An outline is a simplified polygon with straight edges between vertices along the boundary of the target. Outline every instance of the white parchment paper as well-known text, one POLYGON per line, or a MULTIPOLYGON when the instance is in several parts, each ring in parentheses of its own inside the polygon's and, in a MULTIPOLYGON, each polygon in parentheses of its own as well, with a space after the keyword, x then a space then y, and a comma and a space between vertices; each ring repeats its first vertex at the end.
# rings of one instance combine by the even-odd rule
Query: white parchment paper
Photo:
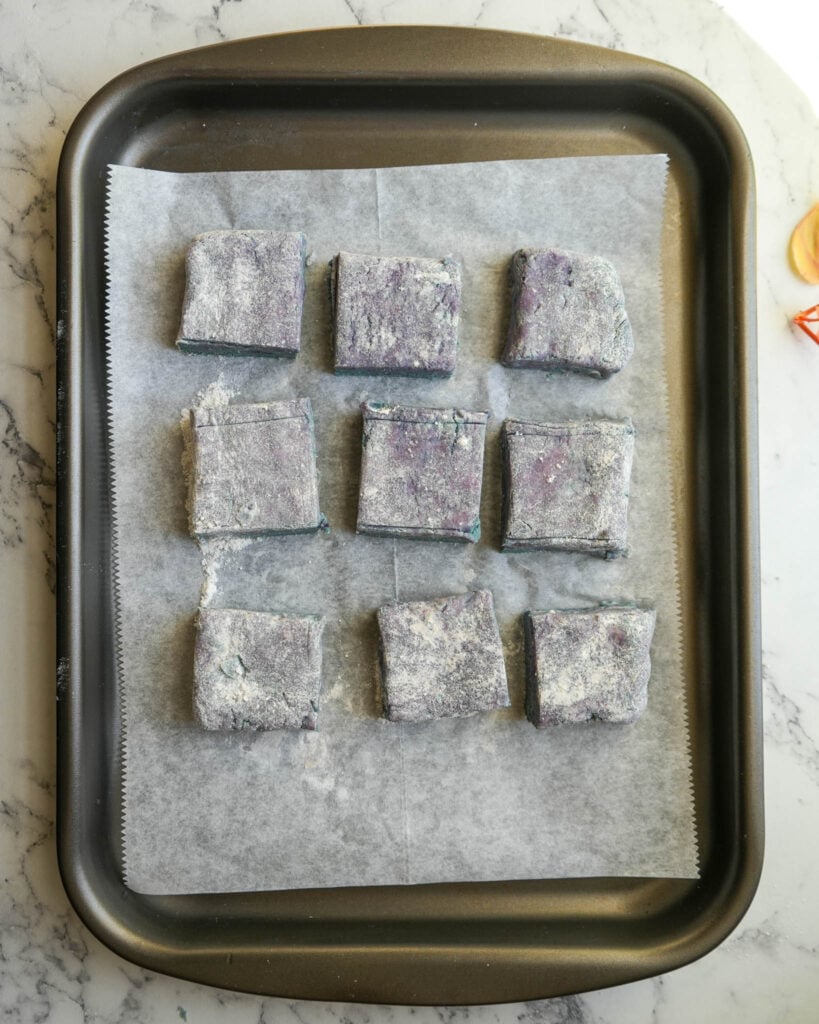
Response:
POLYGON ((125 854, 127 884, 140 891, 165 893, 600 875, 696 876, 697 860, 680 655, 659 271, 666 157, 653 155, 479 163, 405 168, 180 175, 113 166, 107 216, 109 349, 126 725, 125 854), (211 559, 208 598, 215 605, 325 615, 324 678, 318 733, 218 734, 200 731, 191 714, 193 623, 203 577, 199 550, 186 531, 179 411, 215 382, 238 402, 309 396, 315 409, 321 506, 332 526, 329 536, 261 539, 211 559), (581 554, 499 551, 500 469, 499 430, 504 417, 550 421, 586 415, 633 416, 637 432, 629 523, 631 556, 608 562, 581 554), (360 454, 360 402, 364 399, 490 411, 479 545, 455 545, 354 535, 360 454), (327 261, 340 249, 400 255, 457 255, 463 265, 463 308, 457 371, 446 382, 332 375, 327 261), (375 608, 388 601, 430 598, 482 587, 494 591, 514 707, 469 719, 397 727, 377 717, 375 608), (174 347, 182 301, 185 249, 195 233, 218 228, 275 228, 305 231, 310 253, 301 356, 295 361, 180 355, 174 347), (634 726, 590 725, 537 731, 523 717, 522 611, 594 604, 601 600, 642 601, 658 608, 647 714, 634 726), (636 352, 628 368, 608 382, 503 368, 498 361, 506 330, 508 257, 518 247, 550 244, 605 255, 620 271, 635 336, 636 352))

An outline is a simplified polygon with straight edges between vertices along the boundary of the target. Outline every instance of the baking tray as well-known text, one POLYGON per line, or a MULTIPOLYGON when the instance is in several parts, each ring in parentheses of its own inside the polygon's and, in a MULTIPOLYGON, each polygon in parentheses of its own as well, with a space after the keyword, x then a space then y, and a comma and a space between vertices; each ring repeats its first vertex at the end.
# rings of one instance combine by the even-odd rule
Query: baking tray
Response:
POLYGON ((114 951, 147 968, 222 987, 285 997, 419 1004, 471 1004, 541 998, 622 983, 674 969, 708 952, 733 929, 751 902, 762 866, 763 832, 756 469, 754 186, 748 146, 732 115, 707 88, 675 69, 630 55, 549 38, 471 29, 412 27, 369 27, 263 37, 198 49, 139 66, 109 83, 82 110, 65 141, 58 178, 58 765, 58 850, 63 880, 72 903, 89 928, 114 951), (107 164, 116 163, 173 171, 346 167, 661 151, 670 156, 663 262, 685 669, 701 871, 700 879, 595 878, 172 896, 137 895, 122 883, 121 719, 117 681, 117 626, 105 359, 104 214, 107 164))

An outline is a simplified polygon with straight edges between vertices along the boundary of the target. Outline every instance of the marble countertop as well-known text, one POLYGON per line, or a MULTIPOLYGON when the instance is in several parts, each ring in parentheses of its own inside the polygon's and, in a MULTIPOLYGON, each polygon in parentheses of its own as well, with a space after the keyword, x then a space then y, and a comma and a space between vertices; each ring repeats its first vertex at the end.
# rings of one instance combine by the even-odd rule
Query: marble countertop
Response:
POLYGON ((687 1021, 804 1022, 815 1020, 819 1001, 819 859, 819 685, 813 652, 803 641, 815 630, 816 574, 810 539, 819 507, 819 349, 789 328, 789 315, 819 301, 819 288, 800 283, 788 269, 785 254, 791 227, 819 197, 819 126, 809 104, 785 75, 711 0, 497 0, 421 0, 318 0, 312 4, 253 0, 62 0, 12 5, 0 0, 0 101, 4 129, 0 135, 0 298, 3 328, 0 344, 0 537, 2 688, 0 735, 0 1006, 7 1021, 116 1021, 343 1022, 566 1022, 687 1021), (680 67, 709 84, 735 112, 751 143, 758 183, 760 445, 767 842, 763 879, 750 910, 735 932, 705 959, 671 974, 611 990, 537 1003, 443 1010, 293 1002, 227 993, 143 971, 106 950, 79 922, 62 891, 55 854, 54 565, 55 404, 54 181, 64 133, 86 100, 110 78, 140 61, 200 44, 264 33, 355 24, 439 23, 511 29, 575 39, 645 55, 680 67))

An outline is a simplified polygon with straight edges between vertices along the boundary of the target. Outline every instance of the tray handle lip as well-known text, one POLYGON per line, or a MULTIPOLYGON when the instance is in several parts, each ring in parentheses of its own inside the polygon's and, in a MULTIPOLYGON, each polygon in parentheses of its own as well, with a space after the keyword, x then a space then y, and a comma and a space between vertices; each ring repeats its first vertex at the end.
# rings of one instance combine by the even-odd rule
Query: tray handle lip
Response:
MULTIPOLYGON (((151 925, 150 899, 128 890, 117 878, 113 863, 103 865, 96 881, 69 853, 79 791, 75 746, 79 739, 76 713, 82 685, 76 674, 81 609, 68 580, 79 549, 76 515, 65 515, 65 498, 76 513, 78 497, 71 488, 73 463, 80 455, 73 433, 79 413, 68 370, 70 338, 75 335, 78 313, 75 273, 67 274, 68 250, 75 248, 82 203, 71 195, 82 175, 88 150, 109 117, 115 117, 141 92, 170 79, 235 78, 242 70, 221 59, 202 66, 204 56, 237 56, 243 47, 258 47, 272 59, 284 39, 330 44, 352 34, 389 34, 391 46, 405 41, 408 51, 431 39, 510 40, 517 58, 497 60, 479 73, 473 64, 437 69, 427 66, 413 74, 401 67, 344 76, 355 84, 382 79, 413 85, 435 76, 441 83, 459 83, 475 78, 522 83, 565 77, 566 68, 528 63, 520 51, 535 48, 542 59, 571 55, 583 59, 573 72, 585 81, 638 76, 639 80, 701 111, 718 135, 738 176, 733 183, 736 225, 750 239, 753 229, 754 182, 748 142, 733 114, 709 88, 684 72, 647 59, 572 41, 498 30, 415 26, 365 26, 289 33, 228 42, 158 58, 124 72, 102 87, 83 107, 66 136, 58 171, 58 358, 60 365, 58 403, 58 513, 57 536, 59 582, 58 643, 58 856, 63 885, 79 917, 102 942, 138 964, 168 973, 160 958, 166 951, 125 925, 124 918, 136 916, 151 925)), ((741 460, 739 485, 740 533, 745 540, 738 558, 747 587, 741 626, 750 641, 743 645, 742 696, 755 724, 743 737, 743 771, 759 783, 745 788, 746 798, 740 812, 746 840, 744 854, 729 875, 712 888, 716 894, 666 945, 668 970, 699 958, 720 943, 738 924, 752 900, 761 873, 764 842, 762 816, 761 673, 759 663, 759 601, 752 584, 759 572, 757 483, 755 462, 756 430, 755 331, 749 317, 740 310, 739 367, 744 386, 739 399, 741 460), (714 904, 727 899, 728 905, 714 920, 714 904)), ((258 71, 271 81, 316 83, 333 80, 332 69, 324 77, 297 63, 258 71)), ((742 280, 737 294, 747 299, 753 296, 753 257, 748 246, 749 261, 737 271, 742 280)), ((624 972, 622 980, 658 973, 652 969, 624 972)), ((185 977, 184 950, 177 975, 185 977)))
POLYGON ((257 77, 290 84, 349 83, 386 82, 417 85, 434 78, 436 86, 474 81, 544 82, 574 79, 584 83, 613 79, 639 80, 665 89, 703 111, 739 158, 737 169, 748 171, 748 185, 753 199, 753 173, 750 146, 735 115, 712 89, 686 71, 653 59, 571 39, 499 29, 426 25, 368 25, 313 29, 241 38, 170 53, 131 67, 104 84, 79 111, 64 140, 58 176, 102 116, 126 95, 170 80, 254 81, 257 77), (347 41, 361 41, 367 36, 382 36, 377 45, 370 44, 368 53, 393 57, 375 70, 361 70, 356 63, 333 55, 332 48, 347 41), (248 72, 248 60, 255 57, 262 61, 248 72), (304 48, 294 61, 291 51, 301 43, 304 48), (319 58, 329 61, 324 69, 315 67, 319 58))

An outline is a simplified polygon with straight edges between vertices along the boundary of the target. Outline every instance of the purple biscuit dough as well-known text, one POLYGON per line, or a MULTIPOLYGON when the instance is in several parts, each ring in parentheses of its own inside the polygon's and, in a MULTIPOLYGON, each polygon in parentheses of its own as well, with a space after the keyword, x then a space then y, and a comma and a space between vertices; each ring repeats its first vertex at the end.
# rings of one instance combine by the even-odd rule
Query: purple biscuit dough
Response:
POLYGON ((510 704, 501 642, 491 592, 483 590, 434 600, 382 606, 377 613, 380 632, 381 681, 384 716, 392 722, 416 722, 466 716, 506 707, 510 704))
POLYGON ((331 276, 334 313, 335 373, 372 373, 432 377, 449 377, 455 369, 460 303, 461 279, 459 266, 452 257, 432 258, 377 256, 340 252, 333 261, 331 276))
POLYGON ((543 249, 522 249, 515 253, 511 261, 512 307, 507 342, 502 361, 506 366, 575 371, 605 378, 622 369, 633 354, 633 338, 622 288, 615 267, 604 258, 551 248, 543 249))
POLYGON ((321 642, 324 620, 315 616, 295 616, 231 609, 203 608, 198 613, 194 661, 194 713, 200 725, 207 730, 231 730, 316 729, 321 681, 321 642))
POLYGON ((526 717, 538 728, 559 724, 584 722, 593 719, 623 723, 633 722, 645 712, 651 667, 650 650, 657 612, 631 606, 601 606, 589 609, 525 612, 524 617, 527 673, 526 696, 526 717))
POLYGON ((476 542, 480 535, 480 507, 485 435, 488 413, 448 409, 413 408, 364 402, 363 406, 363 449, 357 532, 386 536, 476 542))
POLYGON ((626 553, 628 497, 634 445, 634 429, 630 420, 617 421, 599 419, 577 422, 536 424, 509 420, 504 423, 502 437, 504 460, 504 488, 502 550, 523 549, 541 549, 585 552, 611 558, 626 553))
POLYGON ((188 250, 186 261, 186 286, 182 318, 177 346, 182 351, 223 355, 261 355, 295 357, 299 350, 304 286, 305 236, 298 232, 240 230, 207 232, 194 238, 188 250))
POLYGON ((192 463, 190 514, 192 535, 200 537, 229 534, 260 535, 313 532, 326 524, 319 510, 312 411, 309 398, 266 403, 197 408, 190 411, 190 436, 192 463))

